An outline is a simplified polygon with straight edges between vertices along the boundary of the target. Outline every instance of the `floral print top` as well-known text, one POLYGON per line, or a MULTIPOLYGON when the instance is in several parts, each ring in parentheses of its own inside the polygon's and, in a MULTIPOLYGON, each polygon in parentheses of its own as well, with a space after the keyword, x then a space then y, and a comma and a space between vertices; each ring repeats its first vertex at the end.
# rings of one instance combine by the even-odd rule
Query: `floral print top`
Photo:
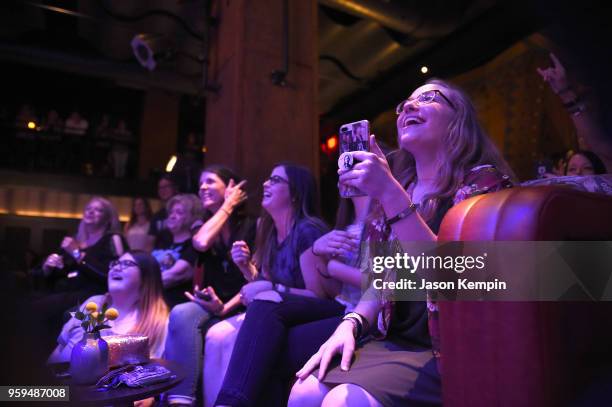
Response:
MULTIPOLYGON (((431 299, 428 293, 426 302, 389 301, 383 298, 384 303, 379 322, 379 330, 390 339, 399 340, 409 345, 424 348, 431 348, 439 363, 441 358, 437 303, 431 299)), ((466 199, 482 194, 512 187, 513 183, 509 175, 503 174, 491 165, 481 165, 471 169, 466 175, 463 184, 451 199, 442 200, 439 204, 435 215, 427 223, 431 230, 437 235, 442 220, 448 209, 466 199)), ((403 252, 402 247, 394 234, 386 224, 384 213, 380 204, 373 203, 371 219, 367 226, 366 235, 371 251, 388 246, 390 251, 403 252), (386 245, 379 245, 386 242, 386 245)))

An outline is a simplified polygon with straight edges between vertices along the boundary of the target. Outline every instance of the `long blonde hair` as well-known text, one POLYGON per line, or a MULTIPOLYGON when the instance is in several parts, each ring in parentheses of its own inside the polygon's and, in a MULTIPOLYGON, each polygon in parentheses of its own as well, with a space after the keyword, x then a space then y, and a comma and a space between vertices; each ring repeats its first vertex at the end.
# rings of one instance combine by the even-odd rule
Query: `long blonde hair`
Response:
POLYGON ((169 310, 163 298, 163 288, 160 269, 157 260, 145 251, 132 251, 128 253, 133 257, 139 268, 141 280, 140 293, 138 305, 138 322, 129 332, 145 335, 149 338, 150 349, 156 349, 163 345, 167 325, 169 316, 169 310))
MULTIPOLYGON (((475 109, 468 95, 457 87, 439 79, 430 79, 425 84, 436 85, 445 89, 444 93, 451 101, 455 109, 455 114, 442 141, 444 159, 440 160, 441 165, 434 182, 434 190, 424 196, 419 212, 426 220, 431 219, 442 201, 453 196, 462 185, 465 175, 473 168, 479 165, 489 164, 494 166, 501 172, 514 178, 514 174, 496 147, 479 124, 475 109)), ((400 148, 391 154, 390 159, 395 177, 405 186, 416 178, 416 171, 415 160, 412 154, 400 148)))
MULTIPOLYGON (((99 202, 103 209, 106 233, 121 233, 121 226, 117 212, 111 202, 104 198, 99 196, 93 196, 87 204, 86 207, 95 201, 99 202)), ((78 242, 87 242, 88 234, 83 220, 81 220, 79 224, 77 233, 75 237, 78 242)))

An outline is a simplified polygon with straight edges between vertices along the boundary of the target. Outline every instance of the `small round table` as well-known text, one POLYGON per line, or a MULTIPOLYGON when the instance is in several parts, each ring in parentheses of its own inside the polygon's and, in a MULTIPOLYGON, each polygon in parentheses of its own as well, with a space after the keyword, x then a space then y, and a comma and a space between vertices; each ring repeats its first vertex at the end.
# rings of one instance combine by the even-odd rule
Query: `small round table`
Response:
POLYGON ((106 391, 98 391, 94 385, 81 385, 71 384, 70 379, 66 379, 63 384, 68 384, 70 388, 70 403, 82 406, 133 406, 134 401, 141 400, 156 396, 178 385, 184 378, 184 374, 181 367, 176 362, 160 359, 152 359, 150 363, 154 363, 162 366, 171 371, 175 378, 161 383, 154 384, 140 388, 131 388, 123 385, 115 389, 110 389, 106 391))

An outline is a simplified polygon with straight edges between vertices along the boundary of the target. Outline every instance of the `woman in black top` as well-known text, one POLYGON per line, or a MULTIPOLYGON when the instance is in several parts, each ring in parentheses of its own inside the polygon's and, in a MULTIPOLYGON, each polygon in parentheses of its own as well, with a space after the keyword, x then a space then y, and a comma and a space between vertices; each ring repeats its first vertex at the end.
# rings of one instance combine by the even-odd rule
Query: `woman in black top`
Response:
POLYGON ((59 251, 48 256, 39 272, 53 288, 55 293, 36 301, 33 305, 36 315, 40 317, 43 331, 48 330, 46 333, 57 332, 63 323, 62 318, 64 312, 95 294, 107 291, 107 276, 110 262, 120 257, 127 249, 127 245, 120 233, 120 224, 116 211, 109 201, 101 197, 93 197, 85 207, 82 218, 76 236, 66 236, 63 240, 59 251))
POLYGON ((162 272, 162 280, 164 288, 164 297, 170 307, 185 301, 184 292, 190 290, 192 285, 193 272, 197 257, 192 245, 191 226, 197 221, 201 219, 202 213, 202 206, 197 196, 192 194, 180 194, 171 198, 167 204, 168 217, 165 222, 164 228, 170 231, 171 241, 164 243, 150 254, 157 260, 162 272))
POLYGON ((241 309, 240 290, 246 281, 238 267, 232 262, 230 253, 234 241, 246 241, 250 246, 254 242, 256 222, 245 214, 246 193, 242 188, 245 182, 230 169, 220 166, 208 166, 200 175, 200 199, 206 213, 206 221, 193 236, 193 246, 199 253, 199 260, 204 272, 202 289, 196 286, 193 294, 185 293, 191 301, 175 306, 171 312, 165 354, 167 359, 174 360, 183 365, 186 375, 186 379, 168 393, 169 404, 191 405, 195 400, 195 395, 202 366, 203 335, 208 327, 220 320, 232 316, 241 309))
MULTIPOLYGON (((126 245, 120 233, 120 226, 117 214, 111 203, 102 197, 93 197, 84 209, 83 217, 79 225, 77 234, 73 237, 67 236, 62 240, 60 252, 49 255, 43 264, 42 271, 47 278, 55 283, 55 291, 65 292, 70 290, 75 296, 88 297, 97 292, 105 292, 108 269, 109 263, 123 254, 126 249, 126 245)), ((73 305, 71 300, 68 306, 73 305)))

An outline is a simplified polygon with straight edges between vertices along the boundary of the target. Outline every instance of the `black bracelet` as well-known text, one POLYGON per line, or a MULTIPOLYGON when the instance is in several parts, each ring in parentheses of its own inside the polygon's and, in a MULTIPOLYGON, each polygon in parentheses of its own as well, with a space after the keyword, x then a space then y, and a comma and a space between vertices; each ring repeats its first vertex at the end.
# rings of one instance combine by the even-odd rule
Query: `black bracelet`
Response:
POLYGON ((355 312, 361 319, 363 331, 364 334, 369 331, 369 323, 368 321, 362 314, 355 312))
POLYGON ((391 218, 386 220, 385 224, 389 227, 395 223, 409 216, 414 213, 416 209, 416 205, 415 204, 411 202, 409 206, 405 209, 396 215, 391 218))
POLYGON ((355 329, 354 330, 354 338, 358 340, 361 336, 363 329, 362 325, 358 319, 354 317, 346 317, 341 321, 348 321, 352 323, 355 329))

